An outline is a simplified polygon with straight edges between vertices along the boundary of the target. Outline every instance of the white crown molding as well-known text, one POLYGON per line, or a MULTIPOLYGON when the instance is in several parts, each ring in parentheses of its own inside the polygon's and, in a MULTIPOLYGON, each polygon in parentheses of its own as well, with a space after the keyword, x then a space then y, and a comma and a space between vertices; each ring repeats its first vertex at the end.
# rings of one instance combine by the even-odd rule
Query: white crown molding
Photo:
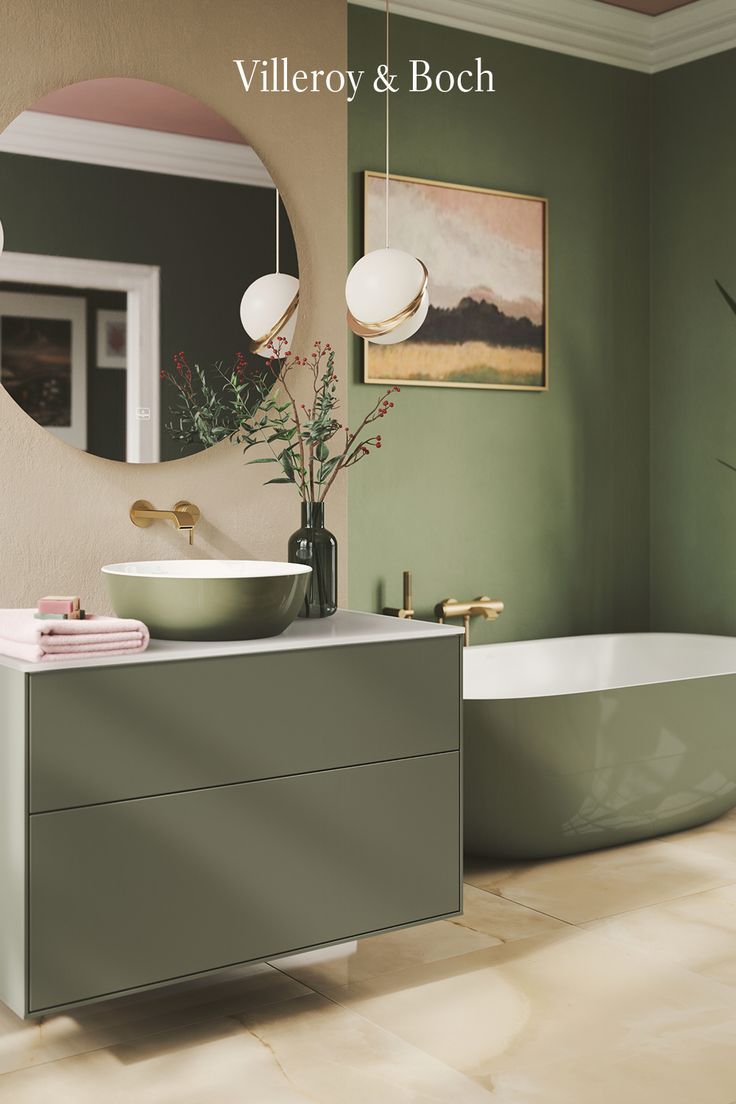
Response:
POLYGON ((695 3, 657 17, 653 20, 656 31, 652 44, 650 72, 658 72, 710 56, 736 47, 736 3, 732 0, 699 0, 695 3))
POLYGON ((0 151, 126 169, 272 188, 274 184, 265 167, 253 149, 246 145, 25 110, 0 133, 0 151))
MULTIPOLYGON (((703 0, 663 15, 652 17, 593 0, 392 0, 391 12, 409 17, 651 74, 736 47, 736 0, 703 0)), ((386 0, 349 0, 354 4, 383 11, 386 0)))

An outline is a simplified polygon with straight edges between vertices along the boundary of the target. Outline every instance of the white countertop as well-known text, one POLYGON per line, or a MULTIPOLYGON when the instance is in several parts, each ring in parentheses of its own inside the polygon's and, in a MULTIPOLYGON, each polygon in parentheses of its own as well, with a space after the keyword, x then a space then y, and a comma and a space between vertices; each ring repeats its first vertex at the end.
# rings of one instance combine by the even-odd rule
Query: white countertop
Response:
POLYGON ((212 658, 224 656, 262 654, 310 648, 393 642, 463 634, 461 626, 439 625, 433 623, 344 610, 339 610, 329 618, 309 620, 298 619, 279 636, 252 640, 203 642, 151 640, 148 649, 142 653, 101 658, 30 662, 0 655, 0 665, 29 674, 78 668, 127 666, 167 661, 212 658))

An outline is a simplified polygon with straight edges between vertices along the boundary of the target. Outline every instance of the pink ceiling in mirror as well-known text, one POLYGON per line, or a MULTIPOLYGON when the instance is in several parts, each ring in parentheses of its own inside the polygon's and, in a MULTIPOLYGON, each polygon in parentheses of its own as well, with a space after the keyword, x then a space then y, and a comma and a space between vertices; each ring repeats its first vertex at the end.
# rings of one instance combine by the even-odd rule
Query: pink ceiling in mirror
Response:
POLYGON ((171 133, 242 144, 247 144, 241 134, 213 110, 187 94, 166 86, 143 80, 128 78, 101 78, 77 83, 50 93, 34 104, 31 110, 40 112, 171 133))

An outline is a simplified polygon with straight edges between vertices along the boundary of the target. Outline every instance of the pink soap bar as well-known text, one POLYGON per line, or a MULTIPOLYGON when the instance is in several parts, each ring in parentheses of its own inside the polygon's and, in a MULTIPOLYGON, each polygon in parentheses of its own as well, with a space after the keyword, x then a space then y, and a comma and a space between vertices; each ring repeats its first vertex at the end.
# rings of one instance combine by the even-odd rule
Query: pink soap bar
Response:
POLYGON ((80 598, 71 596, 47 596, 42 598, 38 601, 37 608, 39 613, 70 614, 80 609, 80 598))

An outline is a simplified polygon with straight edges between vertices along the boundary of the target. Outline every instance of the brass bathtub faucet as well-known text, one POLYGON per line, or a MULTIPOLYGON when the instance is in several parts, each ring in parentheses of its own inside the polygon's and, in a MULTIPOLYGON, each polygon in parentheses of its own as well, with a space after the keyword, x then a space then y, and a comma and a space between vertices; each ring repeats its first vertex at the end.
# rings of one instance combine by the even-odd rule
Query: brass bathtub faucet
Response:
POLYGON ((414 615, 412 592, 412 575, 410 571, 403 571, 403 603, 402 608, 386 607, 382 610, 384 615, 395 616, 401 619, 413 619, 414 615))
POLYGON ((447 619, 462 617, 464 623, 465 647, 470 645, 470 622, 472 617, 481 616, 486 620, 491 621, 496 619, 504 612, 504 605, 503 601, 484 596, 475 599, 461 602, 453 598, 446 598, 435 606, 435 614, 439 623, 443 624, 447 619))
POLYGON ((190 545, 193 545, 194 528, 200 519, 201 515, 199 508, 193 504, 185 500, 177 502, 171 510, 156 510, 147 500, 138 500, 131 506, 129 514, 133 524, 140 527, 148 527, 154 520, 167 520, 172 521, 177 530, 187 532, 190 545))

